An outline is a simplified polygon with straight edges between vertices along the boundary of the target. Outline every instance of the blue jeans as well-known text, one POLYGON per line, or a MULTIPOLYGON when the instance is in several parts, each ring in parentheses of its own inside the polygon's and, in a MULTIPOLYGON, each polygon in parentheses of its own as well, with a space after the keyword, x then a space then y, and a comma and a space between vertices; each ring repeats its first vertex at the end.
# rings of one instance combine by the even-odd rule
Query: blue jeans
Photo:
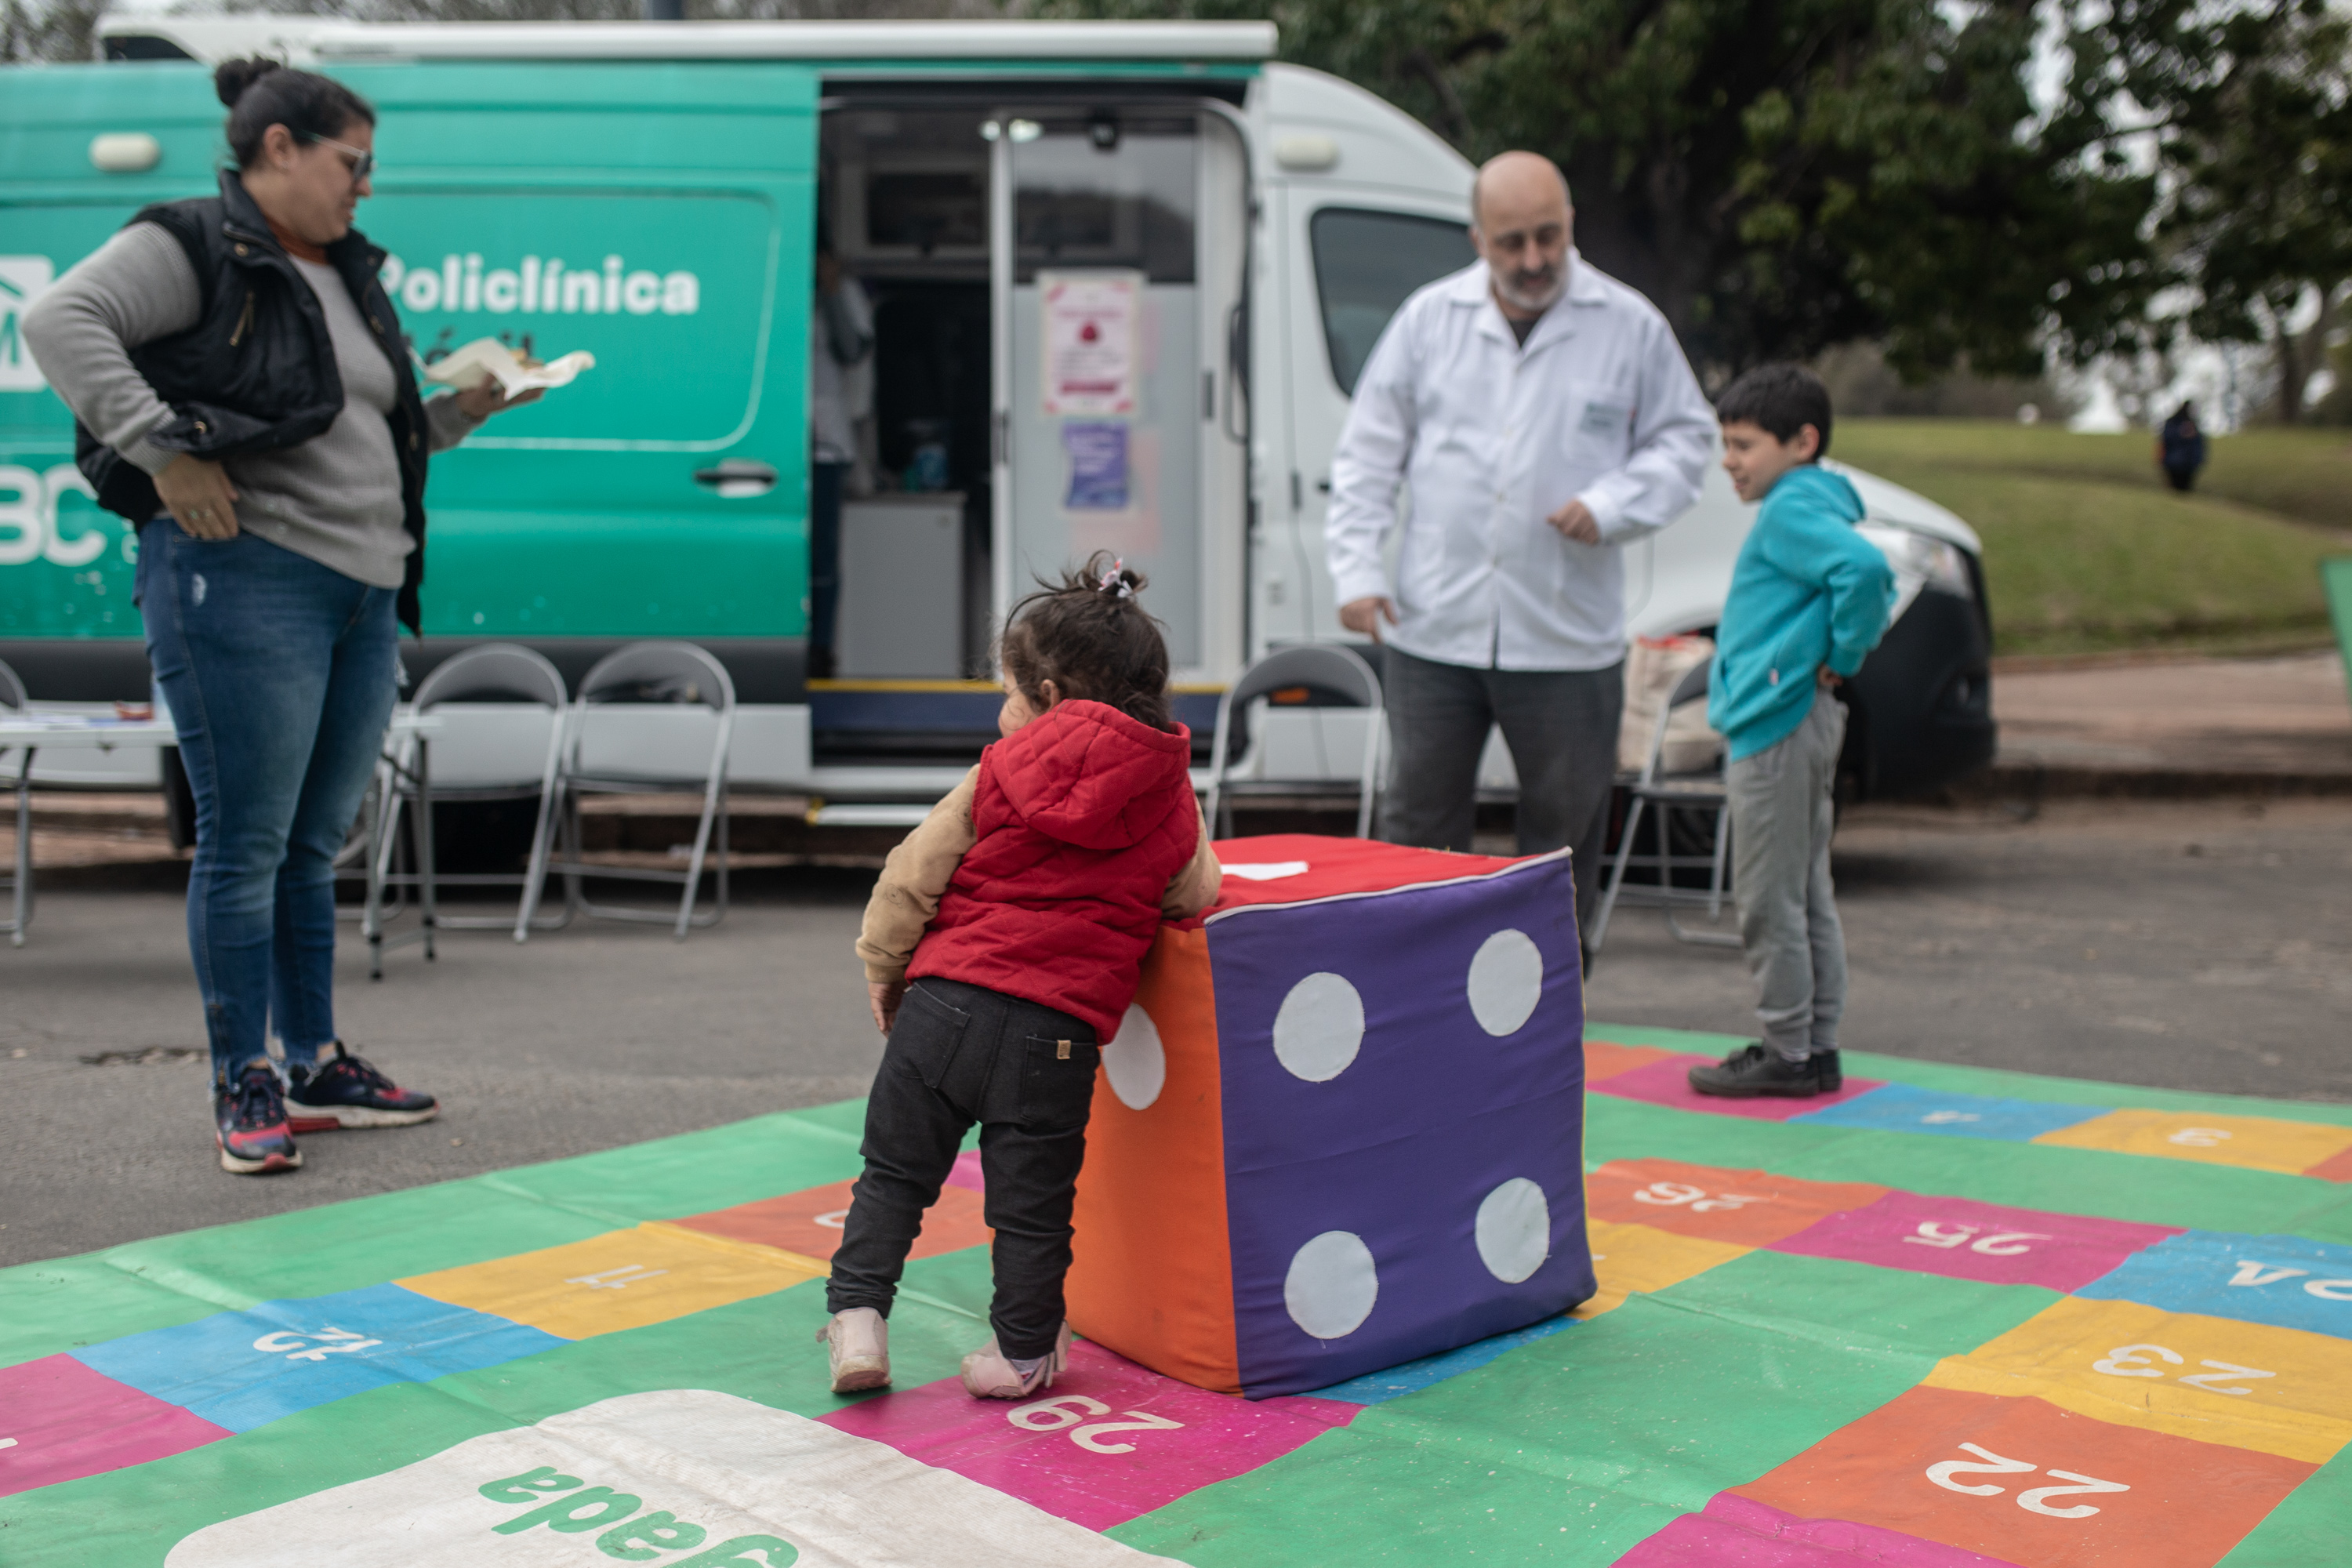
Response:
POLYGON ((369 586, 247 532, 220 542, 195 540, 165 517, 142 527, 136 584, 152 665, 173 716, 197 814, 187 911, 191 952, 205 1009, 215 1082, 227 1082, 264 1054, 267 1031, 273 1023, 289 1064, 310 1062, 333 1039, 334 861, 360 809, 396 695, 395 592, 369 586))

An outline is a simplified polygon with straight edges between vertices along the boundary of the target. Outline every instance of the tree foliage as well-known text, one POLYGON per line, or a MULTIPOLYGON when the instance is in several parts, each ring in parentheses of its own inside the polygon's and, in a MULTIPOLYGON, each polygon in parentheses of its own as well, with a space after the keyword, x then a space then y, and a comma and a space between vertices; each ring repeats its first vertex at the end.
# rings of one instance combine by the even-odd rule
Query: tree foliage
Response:
POLYGON ((2151 126, 2168 185, 2156 231, 2189 302, 2178 316, 2194 336, 2206 342, 2269 342, 2277 355, 2277 412, 2289 423, 2302 417, 2304 384, 2321 363, 2336 305, 2352 277, 2352 26, 2317 0, 2228 9, 2161 0, 2121 11, 2119 37, 2138 46, 2117 53, 2118 78, 2135 99, 2155 107, 2151 126))

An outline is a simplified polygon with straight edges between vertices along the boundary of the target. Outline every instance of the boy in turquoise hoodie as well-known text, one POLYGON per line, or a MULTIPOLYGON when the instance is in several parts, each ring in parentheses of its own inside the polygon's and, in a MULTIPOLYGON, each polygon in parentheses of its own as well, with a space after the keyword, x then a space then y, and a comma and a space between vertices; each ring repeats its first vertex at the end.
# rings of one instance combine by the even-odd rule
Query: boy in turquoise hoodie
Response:
POLYGON ((1738 378, 1717 404, 1726 447, 1724 463, 1741 499, 1764 502, 1739 554, 1720 622, 1710 680, 1709 722, 1727 738, 1733 881, 1744 950, 1759 987, 1762 1040, 1688 1075, 1695 1091, 1725 1097, 1810 1097, 1843 1087, 1836 1037, 1847 983, 1844 951, 1831 876, 1832 795, 1846 717, 1834 688, 1857 670, 1885 629, 1896 592, 1886 559, 1853 528, 1865 510, 1851 482, 1817 466, 1828 447, 1832 417, 1827 388, 1801 365, 1763 365, 1738 378))

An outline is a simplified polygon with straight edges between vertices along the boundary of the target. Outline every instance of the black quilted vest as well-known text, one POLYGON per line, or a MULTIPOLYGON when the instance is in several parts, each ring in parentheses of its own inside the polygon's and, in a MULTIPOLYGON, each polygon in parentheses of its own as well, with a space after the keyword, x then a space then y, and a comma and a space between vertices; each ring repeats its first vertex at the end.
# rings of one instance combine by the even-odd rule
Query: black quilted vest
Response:
MULTIPOLYGON (((343 409, 344 394, 323 311, 311 288, 281 249, 235 171, 221 173, 219 195, 150 205, 130 221, 157 224, 179 241, 203 290, 201 314, 194 327, 129 351, 133 365, 173 412, 145 438, 161 448, 217 460, 298 445, 326 431, 343 409)), ((399 619, 417 631, 425 526, 426 426, 399 321, 376 274, 384 256, 355 228, 325 250, 394 368, 399 400, 389 420, 401 472, 404 527, 414 541, 398 601, 399 619)), ((151 478, 76 422, 77 461, 104 507, 140 526, 163 513, 151 478)))

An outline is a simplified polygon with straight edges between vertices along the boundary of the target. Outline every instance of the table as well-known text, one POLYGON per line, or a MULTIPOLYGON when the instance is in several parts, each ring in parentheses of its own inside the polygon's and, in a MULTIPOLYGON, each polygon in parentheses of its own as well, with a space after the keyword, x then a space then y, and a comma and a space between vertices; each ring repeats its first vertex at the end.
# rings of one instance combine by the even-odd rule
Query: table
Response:
MULTIPOLYGON (((34 914, 35 896, 30 806, 31 773, 40 749, 162 749, 178 745, 175 727, 168 721, 117 719, 101 715, 58 713, 0 716, 0 754, 21 749, 16 788, 16 833, 12 917, 0 924, 14 946, 22 947, 34 914)), ((437 720, 398 712, 388 726, 388 734, 420 733, 438 729, 437 720)))

